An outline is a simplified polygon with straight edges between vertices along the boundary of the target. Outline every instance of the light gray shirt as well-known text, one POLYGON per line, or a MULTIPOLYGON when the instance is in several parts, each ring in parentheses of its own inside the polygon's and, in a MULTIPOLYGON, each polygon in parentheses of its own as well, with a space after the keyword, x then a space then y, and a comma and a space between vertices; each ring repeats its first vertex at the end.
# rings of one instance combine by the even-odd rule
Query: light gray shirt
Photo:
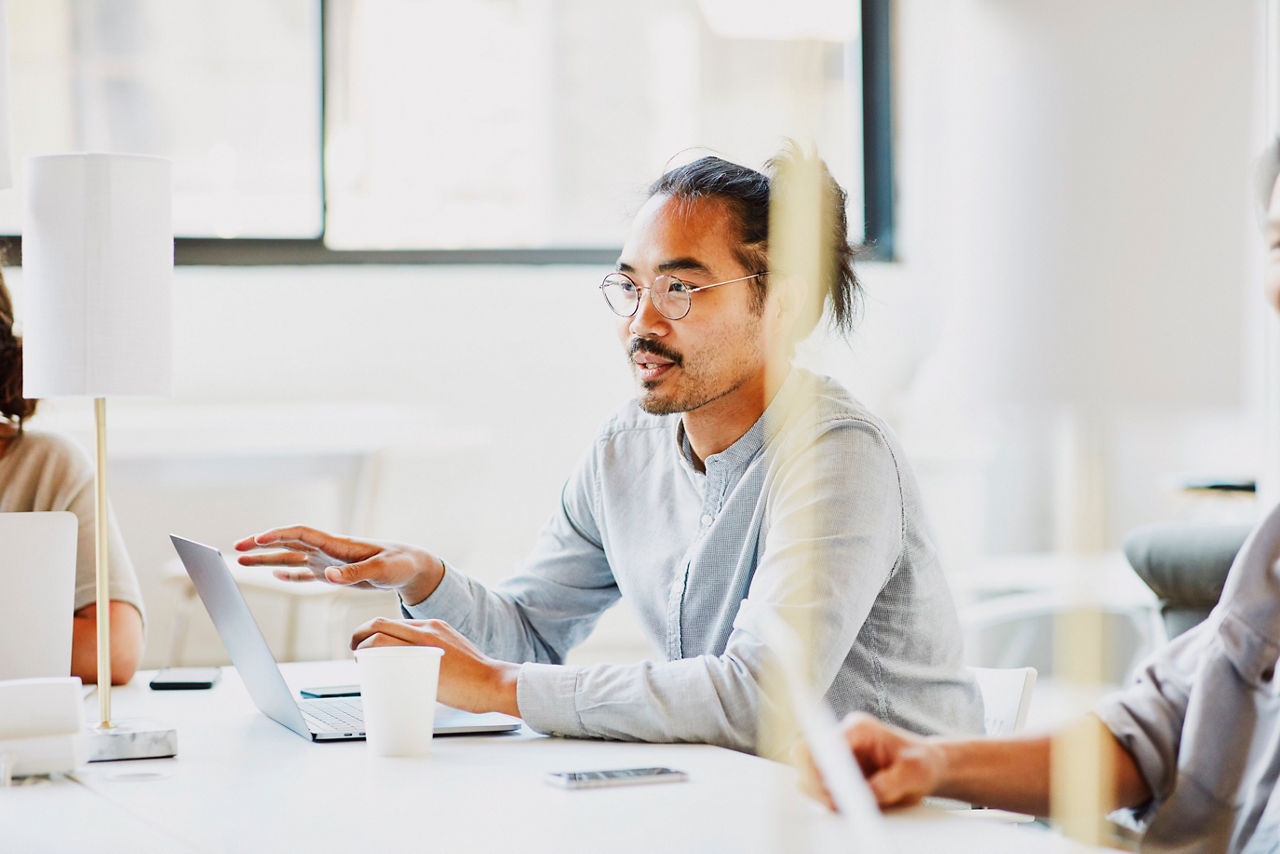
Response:
POLYGON ((769 659, 760 614, 771 611, 794 626, 808 626, 814 652, 812 677, 838 715, 858 708, 919 733, 981 731, 981 695, 961 664, 961 636, 953 601, 926 528, 915 481, 890 431, 832 381, 795 370, 757 423, 729 448, 705 459, 705 473, 693 466, 680 416, 649 416, 632 401, 608 421, 563 490, 561 506, 544 528, 522 572, 492 591, 449 566, 435 593, 405 611, 411 617, 444 619, 495 658, 519 662, 518 704, 526 724, 541 732, 583 737, 711 743, 746 751, 757 750, 761 674, 769 659), (623 665, 562 666, 566 652, 587 637, 600 614, 624 595, 665 660, 623 665))
POLYGON ((1205 622, 1173 640, 1145 663, 1133 687, 1103 703, 1097 714, 1131 754, 1154 797, 1132 814, 1146 828, 1142 850, 1165 852, 1240 852, 1247 854, 1280 853, 1280 798, 1275 787, 1280 768, 1280 681, 1276 677, 1280 649, 1280 513, 1277 506, 1247 540, 1234 562, 1219 603, 1205 622))

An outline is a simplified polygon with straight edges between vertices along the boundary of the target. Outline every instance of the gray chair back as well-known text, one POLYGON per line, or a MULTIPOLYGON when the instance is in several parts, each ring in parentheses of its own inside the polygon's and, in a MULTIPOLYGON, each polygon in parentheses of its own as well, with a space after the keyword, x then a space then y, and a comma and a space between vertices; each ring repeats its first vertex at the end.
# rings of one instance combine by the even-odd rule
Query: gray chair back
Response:
POLYGON ((1234 558, 1252 529, 1247 525, 1231 525, 1158 523, 1135 530, 1124 540, 1124 552, 1129 563, 1136 573, 1158 597, 1167 636, 1171 639, 1202 622, 1217 603, 1234 558))

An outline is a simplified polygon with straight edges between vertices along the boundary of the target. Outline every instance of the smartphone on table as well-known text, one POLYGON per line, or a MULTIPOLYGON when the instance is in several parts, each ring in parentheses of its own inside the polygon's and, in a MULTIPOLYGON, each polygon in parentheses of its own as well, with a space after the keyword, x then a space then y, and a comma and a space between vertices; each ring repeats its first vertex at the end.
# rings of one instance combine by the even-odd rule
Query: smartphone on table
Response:
POLYGON ((150 688, 154 690, 195 690, 212 688, 219 680, 221 673, 221 667, 168 667, 159 670, 149 683, 150 688))
POLYGON ((666 767, 647 767, 645 768, 612 769, 589 771, 548 773, 545 779, 549 784, 570 789, 594 788, 613 786, 685 781, 689 778, 686 772, 666 767))
POLYGON ((322 686, 303 688, 299 690, 300 695, 307 698, 353 697, 361 695, 361 687, 357 684, 348 684, 344 685, 322 686))

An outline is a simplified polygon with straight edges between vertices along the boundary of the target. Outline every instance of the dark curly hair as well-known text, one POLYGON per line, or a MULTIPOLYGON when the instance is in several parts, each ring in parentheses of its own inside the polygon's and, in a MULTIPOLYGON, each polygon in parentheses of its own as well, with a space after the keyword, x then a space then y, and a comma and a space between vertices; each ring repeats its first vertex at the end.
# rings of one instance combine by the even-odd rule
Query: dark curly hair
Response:
POLYGON ((24 421, 36 412, 37 400, 24 399, 22 395, 23 385, 22 350, 21 340, 13 334, 14 315, 11 297, 0 272, 0 415, 16 422, 20 432, 24 421))
MULTIPOLYGON (((822 220, 823 254, 821 272, 824 287, 823 302, 829 307, 832 325, 842 333, 850 332, 860 309, 862 287, 853 269, 853 262, 860 250, 848 241, 847 195, 821 160, 802 152, 797 145, 789 142, 779 153, 769 160, 764 173, 714 156, 706 156, 668 171, 649 187, 648 196, 665 195, 687 203, 711 198, 724 205, 737 223, 739 243, 734 252, 742 266, 752 273, 768 272, 768 248, 771 193, 778 177, 806 159, 816 160, 822 179, 822 220)), ((757 308, 762 308, 767 287, 766 277, 762 276, 754 282, 757 308)), ((814 324, 821 311, 820 305, 814 307, 814 324)))

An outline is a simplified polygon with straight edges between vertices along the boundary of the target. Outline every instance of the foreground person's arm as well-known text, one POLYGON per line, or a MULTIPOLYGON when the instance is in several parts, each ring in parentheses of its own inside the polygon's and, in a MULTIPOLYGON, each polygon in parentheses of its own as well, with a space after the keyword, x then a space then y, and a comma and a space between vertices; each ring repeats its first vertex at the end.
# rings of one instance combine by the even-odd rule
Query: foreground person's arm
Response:
MULTIPOLYGON (((1034 736, 1010 739, 951 739, 919 737, 883 724, 867 714, 856 713, 845 718, 844 729, 846 739, 881 807, 912 805, 927 796, 947 797, 977 805, 1043 816, 1049 814, 1052 736, 1034 736)), ((1110 808, 1138 806, 1152 796, 1132 757, 1095 716, 1087 716, 1080 725, 1102 728, 1104 736, 1101 740, 1109 754, 1114 786, 1110 808)), ((816 793, 829 801, 821 789, 816 793)))

